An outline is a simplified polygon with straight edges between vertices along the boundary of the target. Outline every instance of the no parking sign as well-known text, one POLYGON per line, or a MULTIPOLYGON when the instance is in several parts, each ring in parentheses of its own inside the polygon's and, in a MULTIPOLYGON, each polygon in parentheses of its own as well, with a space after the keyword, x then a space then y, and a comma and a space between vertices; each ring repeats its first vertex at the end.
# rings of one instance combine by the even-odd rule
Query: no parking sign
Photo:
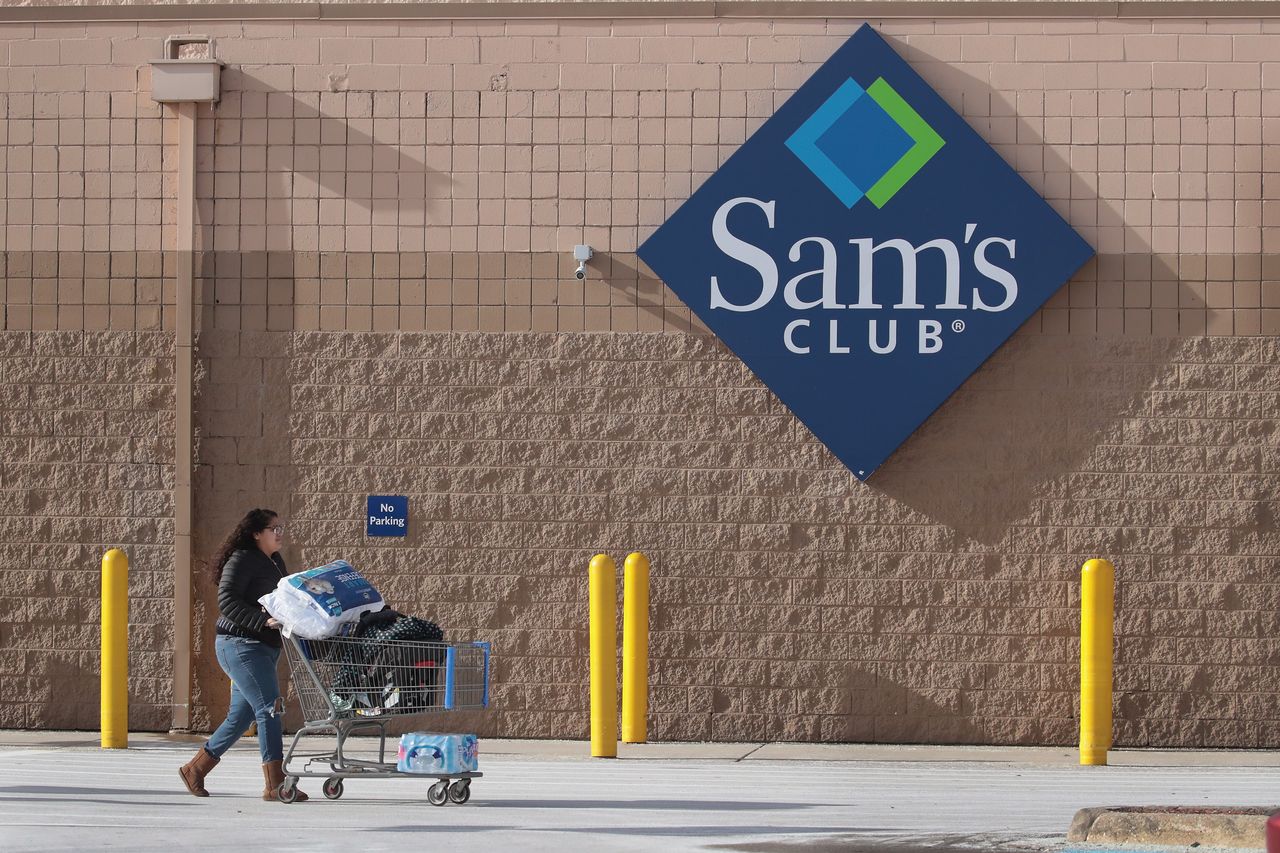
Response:
POLYGON ((388 537, 403 537, 407 535, 408 496, 367 496, 367 536, 388 537))

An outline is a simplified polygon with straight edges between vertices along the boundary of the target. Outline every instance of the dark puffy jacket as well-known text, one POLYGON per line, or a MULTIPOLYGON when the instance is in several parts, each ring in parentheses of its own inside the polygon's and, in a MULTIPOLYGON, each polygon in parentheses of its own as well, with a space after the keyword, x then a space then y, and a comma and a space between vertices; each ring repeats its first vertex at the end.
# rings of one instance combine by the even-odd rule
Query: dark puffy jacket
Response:
POLYGON ((274 590, 278 582, 287 572, 284 561, 278 553, 269 558, 258 549, 241 549, 235 551, 225 564, 219 585, 218 595, 219 617, 215 626, 218 634, 250 638, 278 648, 282 644, 278 630, 266 627, 268 616, 258 601, 260 597, 274 590))

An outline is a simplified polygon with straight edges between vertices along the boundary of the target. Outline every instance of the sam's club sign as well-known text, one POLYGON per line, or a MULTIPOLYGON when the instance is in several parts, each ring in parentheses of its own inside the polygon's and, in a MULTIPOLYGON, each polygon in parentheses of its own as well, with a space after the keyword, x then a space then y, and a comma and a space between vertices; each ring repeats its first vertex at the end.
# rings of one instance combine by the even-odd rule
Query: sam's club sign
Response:
POLYGON ((860 480, 866 478, 1094 253, 1090 247, 866 24, 638 249, 641 257, 860 480))

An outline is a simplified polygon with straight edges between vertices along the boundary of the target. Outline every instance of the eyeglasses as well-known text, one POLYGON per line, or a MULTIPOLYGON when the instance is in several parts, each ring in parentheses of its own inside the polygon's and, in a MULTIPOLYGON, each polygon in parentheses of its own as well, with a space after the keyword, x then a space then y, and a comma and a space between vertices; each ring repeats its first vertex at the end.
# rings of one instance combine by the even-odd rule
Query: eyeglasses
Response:
POLYGON ((277 525, 266 529, 274 532, 278 536, 283 536, 285 529, 285 525, 277 525))

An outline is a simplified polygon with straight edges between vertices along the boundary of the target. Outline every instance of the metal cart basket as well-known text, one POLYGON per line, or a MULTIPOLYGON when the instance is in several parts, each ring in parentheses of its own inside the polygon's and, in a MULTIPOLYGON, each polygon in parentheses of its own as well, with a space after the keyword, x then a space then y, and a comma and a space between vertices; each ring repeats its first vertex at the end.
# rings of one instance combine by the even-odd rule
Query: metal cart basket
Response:
POLYGON ((490 643, 453 643, 367 639, 348 637, 313 641, 290 637, 283 643, 305 723, 294 735, 282 763, 285 779, 278 792, 281 803, 295 802, 299 777, 322 777, 325 798, 337 799, 342 795, 344 778, 436 778, 428 790, 428 801, 434 805, 468 802, 471 779, 482 777, 482 773, 402 773, 386 753, 386 727, 392 718, 454 710, 475 710, 487 707, 490 643), (375 730, 379 737, 378 760, 355 758, 346 754, 347 739, 360 730, 375 730), (333 734, 337 746, 330 751, 299 752, 299 741, 307 735, 333 734))

